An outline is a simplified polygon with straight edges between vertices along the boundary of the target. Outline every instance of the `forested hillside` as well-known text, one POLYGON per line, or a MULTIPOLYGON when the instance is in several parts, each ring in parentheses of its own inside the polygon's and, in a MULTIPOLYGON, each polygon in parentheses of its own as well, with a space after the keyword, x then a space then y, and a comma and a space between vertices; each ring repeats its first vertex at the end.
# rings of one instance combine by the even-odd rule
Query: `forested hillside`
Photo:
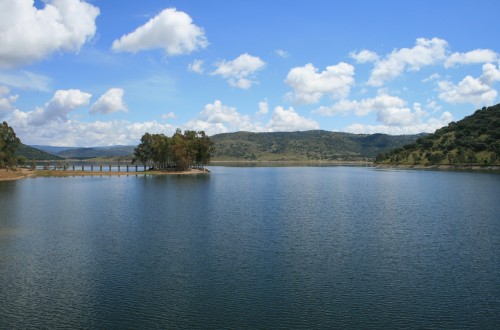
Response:
MULTIPOLYGON (((211 137, 214 144, 215 152, 212 157, 212 161, 274 161, 278 160, 293 161, 341 160, 353 161, 362 160, 373 160, 379 154, 415 141, 427 134, 394 136, 383 134, 355 134, 334 132, 319 130, 312 131, 257 133, 241 132, 218 134, 211 137)), ((23 145, 17 154, 24 156, 28 159, 38 159, 83 158, 132 156, 134 146, 94 147, 88 148, 57 148, 37 145, 37 149, 33 148, 23 145), (45 153, 36 149, 53 150, 55 155, 45 153)))
POLYGON ((410 135, 394 136, 383 134, 355 134, 313 130, 315 131, 259 133, 243 132, 219 134, 212 136, 215 148, 213 160, 252 161, 271 161, 278 160, 297 161, 320 160, 359 160, 374 159, 377 154, 412 142, 424 135, 410 135))
POLYGON ((16 151, 15 156, 17 157, 21 156, 28 160, 58 160, 62 159, 62 158, 38 149, 32 147, 21 143, 18 147, 16 151))
POLYGON ((111 146, 109 147, 100 147, 78 148, 70 148, 57 152, 56 155, 65 158, 84 158, 107 157, 120 157, 129 156, 133 153, 135 146, 111 146))
POLYGON ((376 162, 382 164, 427 165, 500 165, 500 104, 489 107, 485 107, 471 115, 457 122, 453 122, 432 134, 419 138, 415 142, 393 150, 387 153, 382 153, 377 156, 376 162))

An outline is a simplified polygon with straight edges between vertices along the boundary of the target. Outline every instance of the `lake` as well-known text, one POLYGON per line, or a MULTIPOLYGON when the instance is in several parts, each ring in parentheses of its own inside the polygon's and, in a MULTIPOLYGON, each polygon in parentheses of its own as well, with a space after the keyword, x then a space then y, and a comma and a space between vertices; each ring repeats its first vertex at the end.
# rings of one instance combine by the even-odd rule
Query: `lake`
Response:
POLYGON ((188 328, 464 328, 493 329, 500 325, 500 174, 380 169, 357 167, 211 167, 211 175, 39 178, 0 183, 0 328, 117 328, 121 329, 188 328))

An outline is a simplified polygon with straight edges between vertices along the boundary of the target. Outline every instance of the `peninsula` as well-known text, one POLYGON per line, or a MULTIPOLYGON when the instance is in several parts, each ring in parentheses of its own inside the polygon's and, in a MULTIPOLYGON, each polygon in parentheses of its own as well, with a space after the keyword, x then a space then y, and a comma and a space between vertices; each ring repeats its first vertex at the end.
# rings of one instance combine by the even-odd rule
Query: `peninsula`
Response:
MULTIPOLYGON (((141 142, 134 150, 132 162, 133 166, 128 163, 124 166, 112 170, 111 163, 106 171, 102 163, 98 166, 90 165, 90 169, 82 165, 78 169, 75 165, 71 167, 60 158, 52 168, 49 163, 45 163, 43 170, 38 170, 35 159, 27 169, 25 156, 16 157, 16 152, 21 144, 14 131, 5 121, 0 127, 0 181, 9 180, 14 180, 28 177, 67 176, 102 176, 145 175, 164 175, 171 174, 180 175, 209 173, 210 171, 204 168, 210 161, 213 150, 213 143, 204 131, 182 131, 178 128, 172 137, 168 137, 162 134, 152 134, 146 133, 141 137, 141 142), (143 166, 144 171, 139 171, 139 163, 143 166)), ((23 149, 38 155, 31 147, 23 146, 23 149)))

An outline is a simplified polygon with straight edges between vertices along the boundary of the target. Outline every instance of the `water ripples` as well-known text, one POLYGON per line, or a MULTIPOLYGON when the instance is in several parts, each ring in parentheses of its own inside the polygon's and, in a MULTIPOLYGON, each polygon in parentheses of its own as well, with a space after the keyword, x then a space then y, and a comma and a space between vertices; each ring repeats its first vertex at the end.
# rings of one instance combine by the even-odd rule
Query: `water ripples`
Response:
POLYGON ((499 177, 494 175, 411 171, 387 172, 356 168, 222 168, 213 168, 211 177, 144 177, 49 179, 26 180, 0 187, 0 328, 108 328, 153 329, 176 328, 199 329, 218 328, 494 328, 500 323, 500 260, 497 252, 500 246, 500 206, 494 201, 500 192, 499 177), (15 210, 11 205, 25 205, 34 195, 38 196, 29 209, 15 210), (466 196, 479 198, 477 202, 467 200, 466 196), (475 204, 481 205, 481 209, 470 209, 475 204))

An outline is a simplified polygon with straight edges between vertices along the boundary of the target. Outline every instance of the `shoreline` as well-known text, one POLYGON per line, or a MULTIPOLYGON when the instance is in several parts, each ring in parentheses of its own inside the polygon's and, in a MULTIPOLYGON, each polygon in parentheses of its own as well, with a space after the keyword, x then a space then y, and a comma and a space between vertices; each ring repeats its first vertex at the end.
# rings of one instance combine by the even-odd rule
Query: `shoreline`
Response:
MULTIPOLYGON (((279 167, 294 166, 329 166, 350 166, 369 167, 381 169, 401 169, 424 170, 455 171, 482 172, 489 173, 500 173, 500 166, 496 165, 490 166, 468 165, 419 165, 397 164, 376 164, 372 162, 360 161, 285 161, 278 160, 276 161, 213 161, 208 166, 275 166, 279 167)), ((211 172, 207 169, 191 169, 187 171, 159 170, 135 172, 127 172, 75 170, 40 170, 34 171, 27 169, 18 169, 15 171, 8 171, 5 169, 0 169, 0 182, 5 181, 13 181, 27 178, 46 177, 104 176, 128 176, 151 175, 190 175, 207 174, 211 172)))
POLYGON ((278 167, 285 166, 299 166, 303 165, 310 166, 356 166, 361 167, 384 168, 404 169, 427 170, 459 171, 484 172, 493 173, 500 172, 500 165, 491 165, 487 166, 475 165, 447 165, 443 164, 431 165, 390 164, 379 164, 369 161, 331 161, 327 160, 309 161, 282 160, 260 161, 250 160, 242 161, 223 160, 225 161, 213 161, 209 164, 212 166, 274 166, 278 167))
POLYGON ((251 165, 313 165, 332 165, 359 166, 374 166, 374 163, 370 161, 350 161, 328 160, 212 160, 209 165, 212 166, 222 166, 234 164, 239 165, 237 164, 244 165, 242 164, 251 165))
POLYGON ((19 169, 16 171, 8 171, 4 169, 0 169, 0 181, 13 181, 27 178, 46 177, 64 177, 87 176, 128 176, 151 175, 189 175, 208 174, 211 172, 207 169, 191 169, 187 171, 165 171, 157 170, 153 171, 131 172, 95 171, 49 170, 40 170, 34 171, 26 169, 19 169))
POLYGON ((11 181, 18 180, 26 178, 33 177, 34 173, 33 172, 26 169, 18 169, 14 171, 10 170, 9 171, 5 169, 0 169, 0 182, 5 181, 11 181))
POLYGON ((420 165, 396 164, 374 164, 372 165, 376 168, 381 168, 404 169, 427 170, 457 171, 481 172, 494 173, 500 172, 500 166, 496 165, 487 166, 473 165, 420 165))

